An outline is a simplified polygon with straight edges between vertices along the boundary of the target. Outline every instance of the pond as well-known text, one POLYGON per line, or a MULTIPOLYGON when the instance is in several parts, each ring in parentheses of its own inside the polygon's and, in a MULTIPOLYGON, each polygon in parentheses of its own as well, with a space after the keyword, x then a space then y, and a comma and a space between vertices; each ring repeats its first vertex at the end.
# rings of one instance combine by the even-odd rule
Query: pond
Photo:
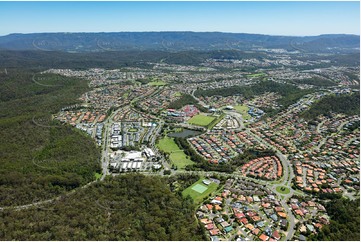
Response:
POLYGON ((182 132, 177 132, 169 133, 168 136, 171 137, 179 137, 183 138, 195 136, 200 134, 203 132, 187 129, 183 129, 182 132))

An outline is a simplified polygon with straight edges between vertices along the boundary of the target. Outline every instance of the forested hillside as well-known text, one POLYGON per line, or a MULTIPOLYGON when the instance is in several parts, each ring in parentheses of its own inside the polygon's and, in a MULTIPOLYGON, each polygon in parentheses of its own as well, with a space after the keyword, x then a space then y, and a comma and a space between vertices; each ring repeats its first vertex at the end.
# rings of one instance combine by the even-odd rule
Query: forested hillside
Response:
POLYGON ((191 200, 182 200, 180 196, 172 193, 164 178, 130 174, 121 176, 96 183, 87 188, 81 190, 50 205, 32 209, 17 211, 12 210, 0 211, 0 240, 131 240, 186 240, 190 241, 206 239, 201 236, 201 230, 197 226, 197 220, 194 213, 194 206, 191 200))
POLYGON ((348 95, 342 95, 334 96, 336 95, 328 96, 323 98, 318 102, 313 105, 309 110, 306 111, 301 115, 305 118, 309 120, 313 119, 320 115, 326 115, 331 112, 338 113, 342 113, 348 115, 356 115, 360 113, 360 96, 359 92, 348 95))
POLYGON ((33 80, 34 73, 31 71, 10 69, 5 73, 0 74, 0 134, 2 141, 0 145, 0 207, 26 204, 50 198, 85 184, 95 179, 95 172, 100 172, 99 157, 100 153, 93 140, 78 130, 62 125, 51 120, 51 114, 59 111, 62 107, 77 103, 77 98, 88 89, 87 81, 71 78, 67 78, 54 75, 47 75, 40 77, 36 74, 33 80))
POLYGON ((330 241, 360 241, 360 200, 358 199, 352 201, 341 198, 341 199, 334 200, 327 203, 326 207, 327 211, 331 218, 330 224, 323 227, 320 233, 311 237, 312 240, 323 241, 325 240, 330 241))

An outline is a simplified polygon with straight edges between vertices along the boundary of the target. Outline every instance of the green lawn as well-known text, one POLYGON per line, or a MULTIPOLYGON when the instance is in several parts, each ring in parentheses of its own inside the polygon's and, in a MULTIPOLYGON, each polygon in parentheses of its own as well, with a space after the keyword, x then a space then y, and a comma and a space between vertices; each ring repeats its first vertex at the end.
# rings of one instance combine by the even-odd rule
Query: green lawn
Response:
POLYGON ((98 173, 95 173, 95 177, 97 180, 101 178, 102 174, 98 173))
POLYGON ((178 146, 174 141, 174 139, 169 137, 164 137, 163 139, 159 140, 159 142, 156 146, 161 150, 170 154, 169 159, 170 157, 171 162, 179 168, 177 169, 184 169, 187 165, 191 165, 195 163, 194 162, 188 158, 184 152, 178 146))
POLYGON ((166 82, 162 81, 151 81, 153 82, 149 82, 148 85, 151 86, 162 86, 166 85, 166 82))
POLYGON ((247 75, 248 78, 251 78, 264 76, 267 74, 264 73, 257 73, 253 74, 247 75))
POLYGON ((207 116, 199 114, 200 115, 197 115, 193 117, 189 120, 188 119, 188 123, 200 126, 204 126, 205 127, 209 125, 215 118, 216 117, 207 116))
POLYGON ((199 193, 196 191, 192 189, 192 188, 198 184, 205 186, 202 181, 206 178, 203 177, 202 178, 197 181, 197 182, 193 184, 182 192, 182 196, 185 197, 189 195, 190 196, 191 196, 194 201, 195 204, 200 204, 203 200, 204 198, 208 197, 208 195, 215 191, 217 191, 216 190, 218 186, 217 184, 212 182, 211 184, 207 186, 208 188, 203 193, 199 193))
POLYGON ((135 128, 131 128, 127 131, 130 132, 137 132, 139 130, 135 128))
POLYGON ((276 191, 282 194, 287 194, 291 191, 290 190, 288 187, 284 186, 278 186, 277 188, 276 186, 276 191))
POLYGON ((236 105, 235 107, 234 105, 234 108, 237 112, 241 113, 244 120, 250 120, 252 118, 248 113, 249 107, 245 105, 236 105))
POLYGON ((181 97, 182 95, 182 93, 181 92, 177 92, 173 95, 176 97, 181 97))

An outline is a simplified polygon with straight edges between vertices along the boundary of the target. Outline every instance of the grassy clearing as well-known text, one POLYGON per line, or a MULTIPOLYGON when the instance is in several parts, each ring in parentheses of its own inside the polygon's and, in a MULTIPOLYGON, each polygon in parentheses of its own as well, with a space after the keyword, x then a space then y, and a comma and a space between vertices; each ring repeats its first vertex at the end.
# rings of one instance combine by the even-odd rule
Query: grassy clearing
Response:
POLYGON ((170 157, 171 162, 179 168, 177 169, 184 169, 187 165, 191 165, 195 163, 194 162, 188 158, 184 152, 178 146, 174 141, 174 139, 169 137, 164 137, 163 139, 159 140, 159 142, 156 146, 161 150, 170 154, 169 159, 170 157))
POLYGON ((166 82, 162 81, 151 81, 153 82, 149 82, 148 85, 151 86, 163 86, 167 84, 166 82))
POLYGON ((204 198, 208 197, 208 195, 216 191, 218 186, 217 184, 212 182, 211 184, 207 186, 208 188, 203 193, 199 193, 196 191, 192 189, 192 188, 198 184, 205 186, 202 181, 206 178, 203 177, 202 178, 197 181, 197 182, 193 184, 182 192, 182 196, 185 197, 189 195, 190 196, 191 196, 194 201, 195 204, 200 204, 203 200, 204 198))
POLYGON ((251 115, 248 114, 249 108, 248 106, 244 105, 237 105, 233 107, 235 108, 234 109, 239 113, 242 114, 243 119, 246 120, 250 120, 252 118, 251 115))
POLYGON ((103 174, 97 173, 95 173, 95 176, 96 180, 100 179, 102 175, 103 174))
POLYGON ((184 169, 187 165, 191 165, 195 163, 194 162, 188 158, 187 158, 186 154, 182 151, 178 151, 170 154, 170 159, 172 163, 178 167, 178 169, 184 169))
POLYGON ((208 116, 202 115, 198 114, 200 115, 197 115, 193 117, 189 120, 188 119, 188 123, 196 125, 205 127, 209 125, 215 118, 215 117, 208 116))
POLYGON ((176 97, 181 97, 182 95, 182 93, 181 92, 177 92, 173 95, 176 97))
POLYGON ((139 129, 131 128, 127 131, 130 132, 137 132, 138 130, 139 129))
POLYGON ((276 191, 282 194, 286 194, 290 193, 290 189, 288 187, 282 186, 278 186, 277 188, 276 186, 276 191))
POLYGON ((252 78, 261 77, 267 75, 264 73, 257 73, 253 74, 247 75, 248 78, 252 78))

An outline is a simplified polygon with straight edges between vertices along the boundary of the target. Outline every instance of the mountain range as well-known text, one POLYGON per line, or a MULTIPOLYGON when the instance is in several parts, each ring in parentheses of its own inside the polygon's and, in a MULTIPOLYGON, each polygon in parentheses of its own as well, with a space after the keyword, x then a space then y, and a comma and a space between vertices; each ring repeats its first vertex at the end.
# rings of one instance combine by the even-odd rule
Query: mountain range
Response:
POLYGON ((290 51, 295 50, 307 52, 326 52, 344 50, 359 50, 360 44, 360 36, 356 35, 334 34, 298 37, 292 36, 276 36, 256 34, 209 32, 115 32, 113 33, 44 33, 22 34, 11 34, 4 36, 0 36, 0 50, 33 50, 54 51, 77 52, 94 52, 134 50, 140 51, 147 50, 156 50, 172 52, 194 50, 202 51, 215 50, 256 50, 268 48, 276 49, 279 48, 285 49, 290 51))

